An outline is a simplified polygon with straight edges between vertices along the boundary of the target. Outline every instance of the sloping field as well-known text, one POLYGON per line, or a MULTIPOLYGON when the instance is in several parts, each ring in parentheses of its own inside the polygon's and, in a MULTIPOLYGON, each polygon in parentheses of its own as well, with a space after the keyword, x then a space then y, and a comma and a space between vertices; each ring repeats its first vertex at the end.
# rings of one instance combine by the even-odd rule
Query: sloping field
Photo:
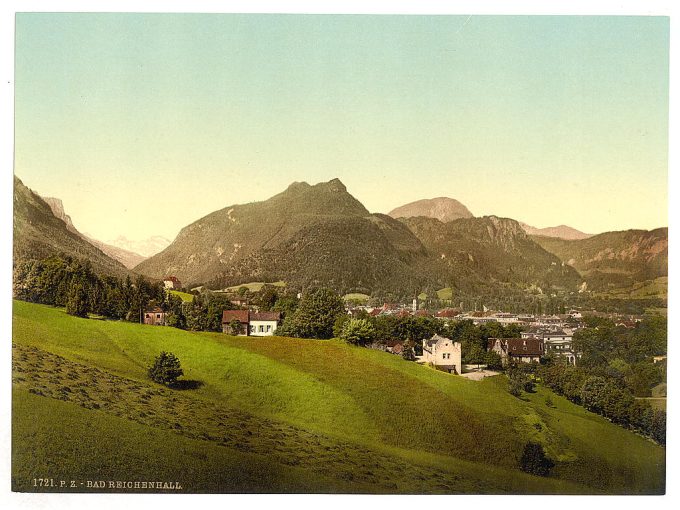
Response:
POLYGON ((189 293, 179 291, 175 290, 170 290, 169 292, 174 295, 179 297, 183 302, 193 302, 194 295, 189 293))
POLYGON ((551 393, 553 407, 545 406, 545 388, 523 400, 508 395, 502 376, 477 383, 422 367, 389 354, 345 345, 341 342, 276 338, 248 338, 70 317, 59 309, 15 301, 13 343, 14 367, 13 488, 32 491, 31 479, 41 476, 99 479, 168 479, 180 481, 187 492, 538 493, 663 493, 665 450, 551 393), (148 381, 145 369, 162 349, 180 357, 187 381, 181 390, 171 390, 148 381), (529 440, 540 441, 557 465, 549 478, 529 476, 516 468, 523 447, 529 440))

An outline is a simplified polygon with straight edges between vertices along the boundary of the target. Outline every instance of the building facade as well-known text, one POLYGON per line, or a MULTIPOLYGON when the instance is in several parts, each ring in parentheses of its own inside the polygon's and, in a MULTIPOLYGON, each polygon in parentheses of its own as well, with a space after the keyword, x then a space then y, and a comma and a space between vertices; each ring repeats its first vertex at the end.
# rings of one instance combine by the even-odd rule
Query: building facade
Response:
POLYGON ((222 329, 223 333, 239 336, 274 336, 281 318, 280 312, 254 312, 247 310, 224 310, 222 320, 222 329))
POLYGON ((539 362, 541 357, 545 355, 544 344, 543 340, 538 338, 488 338, 488 350, 495 352, 499 355, 504 366, 511 362, 521 362, 526 363, 539 362))
POLYGON ((155 307, 155 308, 144 311, 143 320, 144 324, 151 325, 165 325, 166 321, 166 314, 161 308, 155 307))
POLYGON ((169 290, 177 290, 181 288, 181 281, 179 280, 174 276, 168 276, 163 280, 165 288, 169 290))
POLYGON ((423 354, 421 361, 427 363, 431 363, 436 367, 441 368, 451 373, 460 374, 462 370, 462 355, 461 344, 458 342, 454 342, 450 339, 436 334, 429 339, 423 339, 423 354))

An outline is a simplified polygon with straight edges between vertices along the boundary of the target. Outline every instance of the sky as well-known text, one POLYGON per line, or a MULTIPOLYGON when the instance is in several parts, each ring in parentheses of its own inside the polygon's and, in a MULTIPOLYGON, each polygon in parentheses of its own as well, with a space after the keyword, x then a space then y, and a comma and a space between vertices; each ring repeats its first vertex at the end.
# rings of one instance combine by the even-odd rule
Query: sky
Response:
POLYGON ((104 241, 123 235, 134 240, 158 234, 172 239, 182 227, 213 211, 229 205, 267 199, 295 181, 319 182, 338 177, 371 212, 384 212, 417 199, 449 196, 462 202, 475 214, 511 217, 538 227, 566 224, 588 233, 667 226, 668 78, 668 17, 582 16, 428 16, 124 14, 23 14, 16 16, 15 117, 15 174, 38 193, 61 198, 78 229, 104 241))

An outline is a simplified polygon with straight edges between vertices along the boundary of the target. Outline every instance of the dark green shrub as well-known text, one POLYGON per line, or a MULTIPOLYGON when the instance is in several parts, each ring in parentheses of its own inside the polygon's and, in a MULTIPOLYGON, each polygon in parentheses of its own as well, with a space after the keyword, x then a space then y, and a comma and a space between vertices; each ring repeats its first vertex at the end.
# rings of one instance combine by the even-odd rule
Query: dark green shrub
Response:
POLYGON ((525 445, 520 462, 520 469, 524 472, 539 476, 547 476, 554 465, 553 461, 546 456, 542 446, 538 443, 530 442, 525 445))
POLYGON ((155 360, 153 365, 148 370, 149 377, 156 382, 168 386, 173 386, 177 381, 178 377, 183 376, 183 371, 180 365, 180 361, 174 354, 162 351, 155 360))

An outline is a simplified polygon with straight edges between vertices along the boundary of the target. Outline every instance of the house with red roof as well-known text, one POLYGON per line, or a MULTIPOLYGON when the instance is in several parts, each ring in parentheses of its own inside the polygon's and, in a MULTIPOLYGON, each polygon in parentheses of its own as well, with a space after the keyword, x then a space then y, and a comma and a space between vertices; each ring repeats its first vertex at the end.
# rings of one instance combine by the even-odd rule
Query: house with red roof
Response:
POLYGON ((487 347, 489 351, 493 351, 500 355, 503 365, 507 365, 511 361, 529 363, 534 362, 539 362, 541 357, 545 355, 544 344, 543 338, 489 338, 487 347))
POLYGON ((222 331, 227 334, 242 336, 271 336, 275 334, 281 319, 281 312, 254 312, 247 310, 224 310, 222 318, 222 331))
POLYGON ((174 276, 169 276, 163 279, 165 288, 171 290, 177 290, 181 288, 182 287, 181 282, 181 281, 174 276))

